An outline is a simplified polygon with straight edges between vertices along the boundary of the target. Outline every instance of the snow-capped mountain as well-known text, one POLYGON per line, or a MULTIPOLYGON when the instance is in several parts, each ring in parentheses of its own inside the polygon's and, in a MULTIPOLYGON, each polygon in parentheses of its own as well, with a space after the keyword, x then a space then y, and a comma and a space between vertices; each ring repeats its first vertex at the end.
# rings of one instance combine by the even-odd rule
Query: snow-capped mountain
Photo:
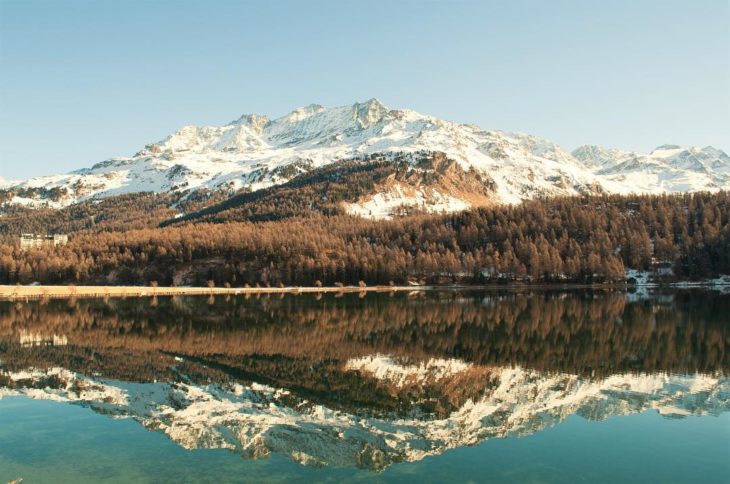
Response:
MULTIPOLYGON (((411 417, 356 414, 308 402, 286 390, 255 383, 247 385, 236 383, 198 385, 190 382, 161 383, 131 383, 85 376, 60 368, 0 373, 8 386, 0 386, 0 397, 22 395, 30 398, 80 404, 114 418, 132 418, 151 430, 160 431, 186 449, 211 448, 229 449, 245 458, 263 458, 275 453, 285 455, 303 464, 380 469, 397 462, 418 460, 456 447, 478 444, 488 439, 531 434, 556 425, 575 413, 594 420, 652 410, 673 418, 695 415, 717 415, 730 410, 730 378, 717 375, 618 374, 602 379, 585 378, 569 374, 544 374, 524 368, 478 368, 484 372, 483 393, 444 417, 423 415, 411 417)), ((345 362, 346 368, 396 386, 430 383, 454 385, 454 377, 476 370, 471 364, 454 360, 430 360, 417 365, 400 365, 387 356, 374 355, 345 362)))
POLYGON ((487 203, 514 203, 537 196, 602 192, 647 192, 654 193, 730 189, 730 158, 723 152, 711 147, 686 149, 665 145, 646 155, 585 145, 571 153, 554 143, 531 135, 485 130, 473 125, 455 123, 409 110, 390 109, 374 98, 364 103, 328 108, 315 104, 298 109, 278 119, 256 114, 247 114, 223 126, 186 126, 159 142, 147 145, 132 157, 113 158, 65 175, 44 176, 20 182, 0 181, 0 188, 17 190, 10 202, 31 205, 47 204, 58 207, 91 198, 146 191, 158 192, 194 190, 203 188, 232 191, 244 188, 255 190, 285 182, 301 173, 343 160, 376 159, 388 160, 403 159, 415 164, 429 154, 442 153, 456 161, 465 172, 477 173, 489 189, 489 196, 472 197, 462 191, 450 189, 448 185, 407 187, 397 183, 380 187, 366 197, 347 205, 349 212, 385 216, 398 205, 419 204, 433 211, 451 211, 487 203))
POLYGON ((607 191, 621 193, 641 192, 656 193, 704 191, 713 191, 730 188, 730 157, 722 151, 709 146, 704 148, 685 148, 675 145, 661 145, 647 155, 613 149, 607 149, 593 145, 584 145, 572 152, 573 156, 588 166, 593 168, 602 185, 607 191))

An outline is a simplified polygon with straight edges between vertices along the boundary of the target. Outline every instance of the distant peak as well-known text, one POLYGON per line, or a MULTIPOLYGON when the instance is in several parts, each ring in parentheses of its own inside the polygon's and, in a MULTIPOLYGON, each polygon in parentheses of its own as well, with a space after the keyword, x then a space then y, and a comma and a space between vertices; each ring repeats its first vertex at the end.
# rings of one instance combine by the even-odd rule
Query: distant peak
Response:
POLYGON ((264 128, 270 121, 267 115, 253 114, 244 114, 236 120, 228 124, 231 125, 246 126, 256 133, 261 134, 264 128))
POLYGON ((603 146, 595 144, 586 144, 578 147, 571 153, 575 156, 580 155, 585 155, 594 153, 599 152, 603 152, 607 150, 603 146))
POLYGON ((362 102, 357 102, 353 105, 355 106, 364 107, 362 106, 375 107, 379 109, 389 109, 386 105, 376 98, 371 98, 366 101, 362 102))
POLYGON ((571 152, 572 156, 583 163, 587 166, 597 166, 614 163, 618 162, 629 157, 634 156, 634 152, 621 150, 613 148, 607 148, 601 145, 593 144, 588 144, 580 146, 571 152))
POLYGON ((313 103, 303 107, 298 108, 294 111, 305 112, 317 112, 325 109, 325 107, 321 105, 316 103, 313 103))
POLYGON ((655 148, 653 151, 660 151, 673 150, 682 149, 682 147, 678 145, 674 144, 664 144, 655 148))
POLYGON ((321 112, 327 109, 319 104, 309 104, 309 105, 302 107, 297 108, 281 119, 291 122, 295 122, 300 121, 320 112, 321 112))
POLYGON ((268 121, 268 116, 254 113, 249 114, 245 114, 241 115, 238 119, 229 124, 244 124, 259 123, 263 121, 268 121))
POLYGON ((366 128, 370 127, 378 122, 389 112, 389 108, 377 99, 376 98, 372 98, 362 103, 355 103, 353 106, 353 114, 356 120, 362 128, 366 128))

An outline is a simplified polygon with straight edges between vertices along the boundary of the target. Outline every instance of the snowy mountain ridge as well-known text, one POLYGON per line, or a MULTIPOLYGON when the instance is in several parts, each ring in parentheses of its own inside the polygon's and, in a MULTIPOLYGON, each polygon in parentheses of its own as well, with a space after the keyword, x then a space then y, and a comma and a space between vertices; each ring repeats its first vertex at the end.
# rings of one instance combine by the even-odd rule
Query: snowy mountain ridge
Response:
MULTIPOLYGON (((608 192, 615 193, 659 193, 730 190, 730 156, 714 147, 686 148, 671 145, 660 146, 649 155, 588 145, 580 147, 571 153, 554 143, 532 135, 485 130, 473 125, 456 123, 404 109, 390 109, 375 98, 363 103, 329 108, 314 104, 295 110, 281 118, 271 119, 264 115, 246 114, 223 126, 185 126, 159 142, 150 144, 131 157, 112 158, 68 174, 39 177, 23 181, 0 180, 0 188, 19 191, 8 203, 60 207, 92 198, 139 192, 181 192, 200 189, 236 191, 242 188, 256 190, 285 182, 301 173, 340 161, 375 158, 385 160, 404 159, 414 164, 430 153, 443 153, 463 169, 484 175, 490 184, 490 203, 515 203, 539 196, 608 192), (55 189, 50 199, 46 192, 55 189)), ((461 193, 450 193, 442 187, 406 190, 400 185, 380 188, 367 199, 353 201, 347 208, 350 212, 364 214, 376 209, 377 216, 387 216, 389 209, 402 204, 416 204, 432 211, 460 210, 479 203, 461 193)))

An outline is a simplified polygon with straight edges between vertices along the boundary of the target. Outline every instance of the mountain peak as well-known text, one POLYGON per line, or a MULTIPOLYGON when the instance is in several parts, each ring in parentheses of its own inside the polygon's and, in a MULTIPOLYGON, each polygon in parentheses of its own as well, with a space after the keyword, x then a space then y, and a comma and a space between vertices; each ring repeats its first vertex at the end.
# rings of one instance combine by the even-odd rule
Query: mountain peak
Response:
POLYGON ((572 151, 572 156, 582 162, 587 166, 600 166, 616 162, 618 160, 623 159, 632 155, 632 153, 626 151, 604 147, 600 145, 592 144, 579 146, 579 147, 572 151))
POLYGON ((368 128, 380 121, 389 111, 389 108, 377 99, 376 98, 372 98, 362 103, 354 103, 353 108, 355 117, 361 128, 368 128))
MULTIPOLYGON (((724 152, 711 148, 680 148, 675 145, 662 145, 648 155, 590 145, 581 146, 570 154, 557 144, 532 135, 481 129, 471 125, 459 124, 409 110, 392 110, 375 97, 365 101, 331 107, 311 103, 274 120, 259 114, 245 114, 225 126, 185 126, 161 141, 149 145, 132 157, 102 161, 91 168, 64 175, 49 176, 23 182, 0 181, 0 187, 26 187, 67 188, 70 195, 58 203, 68 204, 88 198, 144 191, 160 192, 205 189, 216 190, 259 189, 285 182, 298 173, 346 160, 376 159, 385 161, 400 160, 416 164, 435 156, 445 157, 466 173, 475 173, 489 182, 470 193, 489 192, 490 203, 515 203, 538 196, 571 195, 599 190, 620 193, 654 193, 726 190, 730 188, 730 159, 724 152), (175 168, 174 177, 167 171, 175 168)), ((466 201, 453 172, 450 187, 418 186, 405 192, 403 187, 383 187, 385 191, 371 194, 375 198, 356 202, 379 205, 370 212, 383 213, 382 208, 415 203, 423 208, 425 199, 431 201, 426 210, 457 209, 477 202, 466 201)), ((15 197, 13 203, 29 203, 25 198, 15 197)))
POLYGON ((673 144, 664 144, 657 147, 650 152, 650 156, 656 157, 663 158, 671 157, 686 150, 679 145, 673 144))
POLYGON ((353 104, 353 107, 359 107, 357 108, 365 107, 375 109, 388 111, 390 109, 386 105, 376 98, 371 98, 363 102, 357 102, 353 104))
POLYGON ((659 146, 658 146, 652 151, 654 151, 675 150, 683 148, 679 145, 673 144, 664 144, 659 146))
POLYGON ((291 122, 295 122, 300 121, 320 112, 327 110, 325 107, 319 104, 314 104, 314 103, 306 106, 297 108, 281 119, 291 122))
POLYGON ((264 127, 268 124, 270 120, 268 116, 253 113, 251 114, 244 114, 236 120, 228 124, 231 125, 240 125, 247 126, 251 128, 256 132, 261 133, 264 127))

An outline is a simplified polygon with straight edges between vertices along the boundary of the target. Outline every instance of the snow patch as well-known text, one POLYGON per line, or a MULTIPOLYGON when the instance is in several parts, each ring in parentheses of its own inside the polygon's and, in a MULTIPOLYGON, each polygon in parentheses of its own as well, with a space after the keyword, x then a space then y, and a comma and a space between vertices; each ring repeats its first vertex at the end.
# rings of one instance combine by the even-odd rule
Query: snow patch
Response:
POLYGON ((408 383, 421 382, 428 380, 438 381, 442 379, 465 371, 473 367, 473 365, 454 359, 431 359, 416 365, 401 365, 395 362, 391 357, 383 355, 375 355, 351 359, 346 362, 345 366, 346 370, 366 372, 379 379, 389 381, 401 387, 408 383))

